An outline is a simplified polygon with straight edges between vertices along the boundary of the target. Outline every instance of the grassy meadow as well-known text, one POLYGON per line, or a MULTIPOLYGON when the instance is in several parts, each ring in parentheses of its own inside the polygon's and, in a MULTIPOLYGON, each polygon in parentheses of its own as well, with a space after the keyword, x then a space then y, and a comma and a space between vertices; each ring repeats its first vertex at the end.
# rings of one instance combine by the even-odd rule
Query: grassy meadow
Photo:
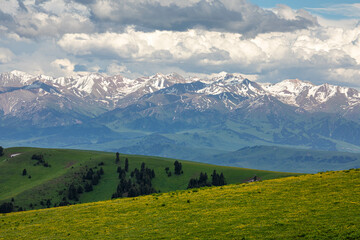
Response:
POLYGON ((235 184, 226 186, 168 192, 133 198, 127 198, 46 209, 12 213, 0 215, 0 239, 154 239, 360 239, 360 168, 346 171, 320 173, 312 175, 303 175, 251 183, 235 184))
POLYGON ((80 184, 86 168, 93 168, 95 171, 102 167, 105 173, 101 178, 99 184, 93 187, 93 191, 81 194, 77 202, 69 201, 72 203, 84 203, 98 201, 109 200, 116 189, 119 182, 118 174, 116 171, 118 166, 124 167, 125 158, 129 158, 129 172, 136 168, 140 168, 142 162, 155 171, 156 176, 152 181, 153 186, 157 191, 166 192, 186 189, 190 178, 199 176, 200 172, 206 172, 210 178, 214 168, 218 173, 223 172, 228 183, 241 183, 255 175, 264 180, 289 176, 298 175, 294 173, 287 173, 256 170, 212 165, 201 163, 179 160, 182 164, 183 174, 179 175, 174 175, 174 159, 155 157, 132 155, 126 155, 120 154, 120 161, 117 165, 115 162, 115 153, 79 150, 55 149, 25 148, 10 148, 5 150, 4 156, 0 157, 0 203, 14 200, 13 204, 27 210, 45 208, 44 204, 49 198, 51 202, 50 207, 59 203, 66 194, 70 184, 80 184), (34 166, 36 160, 31 159, 33 154, 43 154, 45 161, 52 167, 46 167, 39 165, 34 166), (173 174, 170 178, 164 170, 167 166, 173 174), (27 175, 22 175, 23 169, 27 169, 27 175), (21 154, 16 156, 11 158, 11 154, 21 154))

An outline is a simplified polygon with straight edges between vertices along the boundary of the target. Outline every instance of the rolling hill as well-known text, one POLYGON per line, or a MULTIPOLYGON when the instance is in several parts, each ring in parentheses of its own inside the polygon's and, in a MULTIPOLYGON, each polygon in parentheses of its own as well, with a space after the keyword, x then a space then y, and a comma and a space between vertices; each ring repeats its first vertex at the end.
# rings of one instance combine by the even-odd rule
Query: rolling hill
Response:
MULTIPOLYGON (((15 210, 36 209, 69 204, 91 202, 111 199, 113 193, 115 193, 120 182, 118 167, 125 168, 125 159, 128 159, 129 169, 126 173, 126 179, 130 179, 131 172, 136 169, 141 169, 144 161, 146 168, 154 170, 155 176, 151 182, 153 188, 158 192, 166 192, 186 189, 190 179, 199 177, 200 172, 206 172, 210 178, 214 170, 225 175, 227 183, 241 183, 254 176, 264 180, 269 179, 290 176, 299 174, 291 173, 275 172, 211 165, 202 163, 179 160, 182 165, 183 174, 174 175, 174 159, 134 155, 119 155, 120 161, 116 163, 116 153, 79 150, 53 149, 27 148, 9 148, 4 150, 4 156, 0 157, 0 203, 11 202, 15 206, 15 210), (69 193, 72 186, 81 189, 72 200, 69 193), (93 186, 91 191, 86 190, 89 184, 93 186), (94 173, 88 178, 89 171, 94 173), (104 171, 103 175, 95 173, 104 171), (169 172, 173 173, 169 178, 169 172), (95 177, 100 179, 94 181, 95 177), (168 167, 168 171, 164 169, 168 167)), ((135 183, 134 176, 132 182, 135 183)))
POLYGON ((187 190, 156 194, 141 197, 122 199, 47 209, 14 213, 0 215, 0 238, 9 239, 123 239, 237 239, 360 239, 360 231, 358 227, 360 223, 360 193, 358 189, 360 185, 360 168, 345 171, 320 173, 313 175, 306 175, 249 183, 207 188, 187 190))

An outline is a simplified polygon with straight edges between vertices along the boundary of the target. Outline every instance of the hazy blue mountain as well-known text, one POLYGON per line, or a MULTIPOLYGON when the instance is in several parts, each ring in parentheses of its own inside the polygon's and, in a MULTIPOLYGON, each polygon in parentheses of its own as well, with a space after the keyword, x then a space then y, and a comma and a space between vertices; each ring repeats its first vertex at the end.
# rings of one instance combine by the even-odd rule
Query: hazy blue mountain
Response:
POLYGON ((256 166, 261 169, 265 169, 282 170, 309 173, 313 173, 321 171, 337 170, 355 168, 360 168, 360 154, 358 153, 337 152, 331 151, 308 150, 273 146, 254 146, 252 147, 246 147, 233 152, 215 155, 211 158, 210 162, 215 162, 219 164, 249 168, 256 166))

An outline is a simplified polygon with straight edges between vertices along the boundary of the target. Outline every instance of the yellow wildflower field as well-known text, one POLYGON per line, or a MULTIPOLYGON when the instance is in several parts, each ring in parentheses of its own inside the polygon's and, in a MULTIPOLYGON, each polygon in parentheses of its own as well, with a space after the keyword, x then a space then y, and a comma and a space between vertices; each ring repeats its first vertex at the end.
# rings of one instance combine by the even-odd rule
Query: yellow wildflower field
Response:
POLYGON ((186 190, 160 194, 75 205, 70 206, 6 214, 0 215, 0 239, 360 239, 360 169, 322 173, 242 184, 237 184, 219 187, 186 190))

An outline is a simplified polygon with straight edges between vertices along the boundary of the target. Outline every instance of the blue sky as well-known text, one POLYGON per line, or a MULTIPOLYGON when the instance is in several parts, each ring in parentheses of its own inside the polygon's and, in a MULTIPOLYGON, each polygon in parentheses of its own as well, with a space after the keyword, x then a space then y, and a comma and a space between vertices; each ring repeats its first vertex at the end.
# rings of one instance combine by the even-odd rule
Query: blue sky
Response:
POLYGON ((43 74, 57 77, 99 72, 111 75, 118 74, 130 77, 154 74, 158 72, 167 73, 176 72, 183 75, 193 75, 204 76, 223 71, 241 73, 263 82, 275 82, 290 78, 295 78, 311 81, 317 84, 325 82, 360 87, 360 3, 352 1, 330 1, 214 0, 42 0, 1 0, 0 13, 0 72, 18 70, 34 74, 43 74))
POLYGON ((343 1, 337 0, 289 0, 285 1, 277 0, 254 0, 250 1, 262 7, 267 7, 265 8, 274 7, 278 4, 284 4, 296 9, 303 8, 322 8, 327 7, 338 4, 348 4, 359 3, 359 1, 349 0, 341 0, 343 1))
MULTIPOLYGON (((360 1, 356 0, 345 0, 341 1, 337 0, 294 0, 296 1, 288 0, 284 1, 278 0, 252 0, 251 2, 260 6, 264 8, 274 8, 278 4, 283 4, 288 6, 294 9, 306 9, 311 12, 331 19, 338 19, 347 18, 351 17, 347 15, 346 12, 342 11, 339 6, 343 5, 341 6, 352 4, 360 3, 360 1), (339 11, 330 11, 336 9, 339 11)), ((360 11, 358 14, 360 15, 360 11)))

